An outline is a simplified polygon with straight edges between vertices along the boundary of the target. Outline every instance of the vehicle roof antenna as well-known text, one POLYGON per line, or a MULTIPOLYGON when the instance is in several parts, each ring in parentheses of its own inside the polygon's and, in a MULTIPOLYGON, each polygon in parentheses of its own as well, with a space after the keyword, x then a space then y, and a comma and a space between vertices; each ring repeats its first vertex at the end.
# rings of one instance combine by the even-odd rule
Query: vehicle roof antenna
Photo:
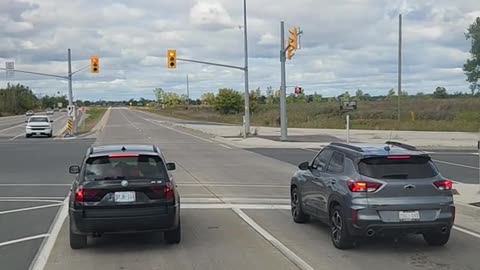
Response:
POLYGON ((124 145, 121 149, 122 152, 126 151, 126 149, 124 145))

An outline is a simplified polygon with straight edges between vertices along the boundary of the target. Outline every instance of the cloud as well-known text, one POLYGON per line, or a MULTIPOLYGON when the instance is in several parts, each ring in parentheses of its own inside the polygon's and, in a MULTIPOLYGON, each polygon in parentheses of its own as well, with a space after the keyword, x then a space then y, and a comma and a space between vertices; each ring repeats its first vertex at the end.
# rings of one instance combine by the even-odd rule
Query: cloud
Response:
POLYGON ((233 27, 232 19, 227 11, 220 2, 213 1, 199 0, 192 8, 190 11, 190 17, 191 23, 195 26, 205 30, 215 31, 233 27))

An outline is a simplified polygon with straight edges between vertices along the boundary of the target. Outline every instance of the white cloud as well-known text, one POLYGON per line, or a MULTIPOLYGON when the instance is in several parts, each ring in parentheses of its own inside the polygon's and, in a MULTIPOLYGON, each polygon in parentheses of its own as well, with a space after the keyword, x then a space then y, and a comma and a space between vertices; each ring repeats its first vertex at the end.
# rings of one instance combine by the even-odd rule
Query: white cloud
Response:
POLYGON ((192 8, 190 12, 190 19, 192 24, 199 27, 203 29, 216 30, 220 30, 225 28, 229 28, 233 27, 232 19, 227 11, 220 2, 213 1, 207 0, 199 0, 192 8))

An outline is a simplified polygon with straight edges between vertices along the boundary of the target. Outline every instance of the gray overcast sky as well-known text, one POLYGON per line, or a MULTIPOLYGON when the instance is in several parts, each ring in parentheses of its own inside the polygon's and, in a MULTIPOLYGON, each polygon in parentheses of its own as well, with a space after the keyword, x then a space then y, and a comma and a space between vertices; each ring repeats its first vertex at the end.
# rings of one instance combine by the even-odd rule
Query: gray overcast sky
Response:
MULTIPOLYGON (((88 65, 90 55, 100 55, 101 74, 93 75, 88 71, 77 73, 74 82, 74 99, 113 100, 144 97, 153 98, 152 88, 158 87, 181 94, 185 93, 185 75, 190 75, 191 97, 196 98, 206 92, 214 92, 223 87, 230 87, 243 91, 243 72, 198 64, 179 62, 176 70, 170 71, 166 69, 166 49, 175 48, 179 57, 239 65, 243 65, 243 30, 238 26, 243 24, 243 0, 183 0, 179 1, 145 0, 24 0, 1 0, 0 8, 0 62, 14 60, 17 69, 66 74, 66 48, 72 48, 74 70, 88 65)), ((248 19, 250 79, 250 89, 273 87, 278 89, 280 82, 279 43, 279 22, 284 19, 287 29, 297 25, 303 29, 302 48, 287 65, 287 85, 301 85, 307 93, 317 92, 329 97, 348 90, 352 93, 359 88, 373 95, 384 94, 391 88, 396 88, 398 13, 404 15, 404 89, 412 94, 419 91, 432 92, 436 86, 444 86, 450 91, 469 91, 461 68, 469 55, 470 44, 464 37, 465 30, 480 14, 479 0, 343 0, 339 1, 321 0, 248 0, 248 19)), ((52 94, 58 91, 67 94, 67 85, 65 81, 16 73, 15 82, 29 85, 36 93, 52 94)), ((0 86, 6 85, 5 77, 1 76, 0 86)))

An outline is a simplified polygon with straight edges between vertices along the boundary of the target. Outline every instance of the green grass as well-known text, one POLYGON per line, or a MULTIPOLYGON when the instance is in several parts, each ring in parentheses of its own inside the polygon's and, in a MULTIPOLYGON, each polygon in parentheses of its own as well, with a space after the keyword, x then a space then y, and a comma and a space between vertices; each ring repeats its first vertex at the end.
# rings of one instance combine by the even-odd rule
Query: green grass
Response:
MULTIPOLYGON (((476 97, 448 99, 436 99, 408 97, 401 100, 401 121, 397 121, 397 100, 358 102, 358 109, 351 112, 351 128, 356 129, 383 130, 407 130, 430 131, 455 131, 476 132, 480 131, 480 98, 476 97)), ((339 103, 308 103, 304 104, 294 103, 287 105, 289 127, 308 128, 326 128, 341 129, 345 128, 345 114, 339 111, 339 103)), ((160 114, 182 119, 186 119, 237 124, 242 124, 242 113, 225 115, 215 111, 211 107, 203 106, 191 106, 188 110, 184 107, 173 107, 164 109, 158 108, 142 108, 160 114)), ((269 105, 258 105, 257 110, 252 113, 251 124, 261 126, 279 126, 279 104, 269 105)))
POLYGON ((86 133, 90 131, 100 120, 103 116, 107 109, 105 108, 89 108, 87 112, 88 116, 85 121, 79 128, 79 133, 86 133))

